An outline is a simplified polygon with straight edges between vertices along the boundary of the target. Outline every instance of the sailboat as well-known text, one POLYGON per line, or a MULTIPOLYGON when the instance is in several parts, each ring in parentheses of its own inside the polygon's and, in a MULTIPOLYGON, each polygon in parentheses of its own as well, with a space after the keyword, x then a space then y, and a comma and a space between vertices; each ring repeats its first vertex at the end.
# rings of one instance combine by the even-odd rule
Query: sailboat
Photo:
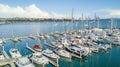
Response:
MULTIPOLYGON (((9 51, 12 58, 17 58, 21 57, 21 55, 18 49, 17 49, 15 44, 18 42, 18 38, 14 38, 14 36, 13 29, 12 30, 12 36, 13 38, 10 40, 12 40, 14 44, 14 48, 11 48, 9 51)), ((11 26, 13 27, 13 25, 11 26)))
POLYGON ((38 39, 36 39, 36 42, 34 46, 33 45, 33 49, 39 52, 42 51, 42 47, 41 47, 39 43, 38 45, 38 39))

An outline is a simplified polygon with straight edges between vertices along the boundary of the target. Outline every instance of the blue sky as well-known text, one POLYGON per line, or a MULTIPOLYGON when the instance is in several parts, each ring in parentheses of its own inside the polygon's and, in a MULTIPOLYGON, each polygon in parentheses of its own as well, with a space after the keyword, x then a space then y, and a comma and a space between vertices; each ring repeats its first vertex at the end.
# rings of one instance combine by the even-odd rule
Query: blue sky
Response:
POLYGON ((19 7, 23 8, 31 5, 34 4, 35 6, 43 11, 49 12, 47 13, 54 12, 59 13, 65 15, 66 13, 67 15, 72 13, 71 12, 72 8, 74 8, 74 16, 75 16, 79 17, 81 13, 83 13, 87 16, 92 15, 95 13, 99 13, 97 14, 101 16, 106 15, 107 17, 111 15, 115 16, 114 15, 114 13, 112 13, 117 11, 118 15, 119 13, 120 8, 119 6, 120 0, 1 0, 0 3, 0 4, 7 5, 12 8, 19 6, 19 7))

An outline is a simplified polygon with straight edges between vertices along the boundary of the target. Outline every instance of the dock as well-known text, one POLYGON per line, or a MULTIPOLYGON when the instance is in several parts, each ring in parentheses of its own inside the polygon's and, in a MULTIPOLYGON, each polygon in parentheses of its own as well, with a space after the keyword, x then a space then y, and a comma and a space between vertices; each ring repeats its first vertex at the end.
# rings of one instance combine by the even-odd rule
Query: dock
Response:
MULTIPOLYGON (((35 35, 28 35, 15 37, 13 38, 14 37, 6 38, 0 38, 0 39, 4 41, 14 39, 14 38, 21 39, 26 38, 35 39, 35 37, 39 37, 38 38, 42 35, 37 35, 39 34, 35 35)), ((63 33, 70 33, 75 32, 75 33, 79 32, 83 34, 89 31, 89 30, 84 31, 80 30, 76 31, 65 32, 63 33)), ((41 36, 45 37, 45 35, 51 36, 57 33, 51 33, 53 34, 49 33, 48 34, 44 34, 41 36)), ((60 33, 56 35, 61 35, 63 32, 59 32, 60 33)), ((108 30, 106 29, 108 28, 104 29, 102 30, 108 30)), ((92 28, 91 30, 93 30, 92 28)), ((118 30, 120 30, 119 28, 118 30)), ((101 29, 102 29, 102 28, 101 27, 101 29)))
POLYGON ((72 53, 70 53, 70 55, 79 59, 83 58, 80 56, 78 56, 72 53))
POLYGON ((56 67, 59 67, 59 59, 56 59, 56 62, 48 58, 49 59, 49 63, 50 63, 56 67))
POLYGON ((45 45, 51 47, 51 48, 55 48, 56 47, 48 43, 45 43, 45 45))
POLYGON ((11 67, 16 67, 14 63, 16 60, 14 59, 10 59, 10 58, 4 50, 3 53, 6 58, 6 60, 4 61, 0 61, 0 66, 4 66, 5 65, 10 64, 11 67))
POLYGON ((38 52, 36 51, 27 45, 26 48, 35 53, 38 52))
MULTIPOLYGON (((70 52, 69 52, 71 56, 75 57, 79 59, 83 58, 82 57, 74 54, 70 52)), ((68 52, 68 51, 67 50, 67 52, 68 52)))
POLYGON ((0 66, 4 66, 8 64, 10 64, 11 67, 16 67, 14 63, 16 61, 12 59, 8 59, 4 61, 0 61, 0 66))

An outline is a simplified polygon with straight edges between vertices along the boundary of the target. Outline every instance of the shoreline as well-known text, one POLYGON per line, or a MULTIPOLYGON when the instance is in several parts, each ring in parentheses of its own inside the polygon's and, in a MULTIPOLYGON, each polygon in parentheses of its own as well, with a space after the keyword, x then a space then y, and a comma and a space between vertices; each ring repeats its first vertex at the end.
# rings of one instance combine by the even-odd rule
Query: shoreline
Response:
MULTIPOLYGON (((111 20, 111 18, 100 19, 85 19, 87 20, 83 19, 85 20, 77 19, 65 19, 67 18, 60 19, 46 18, 0 18, 0 25, 5 24, 17 23, 22 22, 20 23, 27 22, 41 22, 39 23, 48 22, 79 22, 77 21, 81 22, 92 21, 96 21, 107 20, 111 20)), ((112 18, 114 20, 120 20, 120 18, 112 18)))

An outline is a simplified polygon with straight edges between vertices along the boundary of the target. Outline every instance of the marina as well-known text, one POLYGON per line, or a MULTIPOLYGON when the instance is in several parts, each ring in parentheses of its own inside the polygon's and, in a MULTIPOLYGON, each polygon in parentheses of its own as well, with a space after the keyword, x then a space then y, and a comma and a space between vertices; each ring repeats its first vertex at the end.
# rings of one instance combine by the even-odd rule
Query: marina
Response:
POLYGON ((0 3, 0 67, 120 67, 120 10, 119 3, 120 1, 116 1, 108 0, 90 0, 92 1, 86 0, 34 0, 1 0, 0 3))
MULTIPOLYGON (((67 62, 72 62, 73 64, 73 60, 77 62, 85 63, 80 60, 84 60, 84 58, 88 58, 87 60, 89 60, 89 58, 95 56, 96 54, 101 55, 101 53, 103 54, 102 50, 106 52, 108 52, 114 49, 119 49, 118 42, 118 38, 113 35, 111 35, 115 33, 118 33, 119 28, 113 29, 111 30, 115 32, 110 33, 111 29, 107 28, 92 28, 90 29, 84 29, 66 32, 62 32, 43 34, 41 35, 40 33, 39 35, 35 33, 34 35, 22 36, 7 38, 1 38, 1 45, 3 40, 4 43, 5 41, 4 47, 1 48, 4 49, 3 53, 5 56, 6 57, 10 59, 8 60, 3 61, 5 62, 0 62, 0 66, 8 65, 8 64, 12 67, 16 67, 16 59, 22 58, 20 57, 18 57, 15 59, 12 58, 9 52, 10 48, 9 49, 7 53, 5 52, 6 50, 6 46, 7 42, 11 42, 11 45, 13 45, 13 49, 16 45, 16 49, 17 48, 19 52, 20 51, 22 57, 26 57, 25 56, 29 58, 27 59, 31 59, 29 57, 33 55, 32 54, 39 52, 41 53, 41 49, 43 51, 47 49, 49 49, 53 51, 54 52, 53 48, 54 49, 57 48, 61 49, 61 48, 65 51, 69 53, 71 57, 70 56, 71 61, 64 61, 67 62), (66 51, 66 47, 69 48, 69 47, 73 48, 78 49, 77 52, 80 52, 77 54, 73 52, 70 52, 67 49, 66 51), (22 44, 17 44, 22 42, 23 42, 24 42, 24 45, 22 45, 22 51, 23 50, 25 49, 25 53, 21 52, 20 48, 17 47, 17 46, 22 44), (103 37, 99 36, 101 35, 105 35, 103 37), (114 47, 112 46, 118 46, 118 48, 114 47), (60 34, 66 34, 65 36, 60 34), (113 41, 111 41, 107 39, 111 39, 113 41), (117 39, 117 44, 115 44, 116 42, 117 39), (113 36, 115 37, 113 38, 112 36, 113 36), (57 36, 52 36, 55 35, 57 36), (39 45, 41 46, 36 46, 39 45), (40 48, 40 52, 39 50, 40 48), (80 55, 78 54, 80 53, 80 55), (101 33, 98 33, 99 32, 101 33), (43 38, 40 38, 41 37, 43 38), (15 42, 15 45, 14 44, 15 42), (34 45, 31 45, 32 44, 34 45), (27 52, 29 53, 26 53, 27 52), (78 60, 75 60, 76 59, 78 60)), ((41 66, 45 67, 43 66, 51 67, 52 65, 56 67, 61 67, 61 60, 63 59, 56 59, 55 62, 52 58, 48 57, 50 55, 47 55, 46 63, 41 66), (48 60, 49 63, 47 63, 47 58, 48 60)), ((64 53, 58 54, 55 52, 58 55, 60 55, 60 57, 67 57, 64 53)), ((31 63, 35 63, 35 61, 31 61, 31 63)), ((52 56, 55 57, 55 55, 52 56)), ((71 50, 73 51, 73 49, 71 50)), ((106 54, 105 52, 104 54, 106 54)), ((91 62, 90 60, 89 62, 91 62)), ((39 65, 41 65, 40 63, 39 65)))

